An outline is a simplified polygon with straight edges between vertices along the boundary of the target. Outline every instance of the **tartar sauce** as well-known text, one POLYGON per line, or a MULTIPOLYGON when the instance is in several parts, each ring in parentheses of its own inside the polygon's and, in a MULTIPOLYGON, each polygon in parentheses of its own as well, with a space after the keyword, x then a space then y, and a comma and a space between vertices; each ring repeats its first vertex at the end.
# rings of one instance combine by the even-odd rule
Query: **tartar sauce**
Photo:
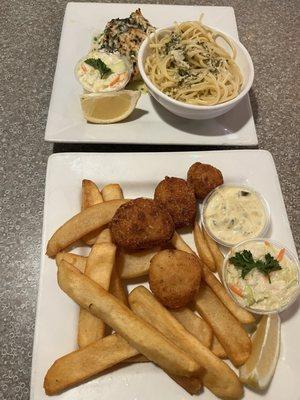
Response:
POLYGON ((115 53, 109 53, 102 51, 93 50, 84 59, 80 60, 76 66, 75 71, 77 78, 85 90, 92 93, 106 92, 119 90, 125 87, 130 78, 131 72, 131 68, 125 58, 115 53), (97 60, 99 60, 97 66, 97 60))
POLYGON ((230 186, 225 185, 217 187, 203 204, 203 222, 205 227, 214 238, 222 244, 229 246, 237 244, 245 240, 257 237, 262 234, 267 222, 267 215, 266 208, 260 196, 254 191, 248 188, 236 186, 230 186))
POLYGON ((279 262, 281 269, 270 272, 269 277, 270 279, 256 268, 252 269, 243 279, 241 270, 235 266, 228 260, 225 266, 224 273, 224 278, 228 289, 239 304, 248 308, 262 312, 270 312, 282 309, 294 298, 297 296, 299 289, 298 265, 286 254, 286 249, 277 247, 268 241, 260 240, 252 240, 248 242, 237 246, 230 254, 229 258, 244 250, 249 250, 252 254, 254 260, 264 260, 267 253, 279 262))

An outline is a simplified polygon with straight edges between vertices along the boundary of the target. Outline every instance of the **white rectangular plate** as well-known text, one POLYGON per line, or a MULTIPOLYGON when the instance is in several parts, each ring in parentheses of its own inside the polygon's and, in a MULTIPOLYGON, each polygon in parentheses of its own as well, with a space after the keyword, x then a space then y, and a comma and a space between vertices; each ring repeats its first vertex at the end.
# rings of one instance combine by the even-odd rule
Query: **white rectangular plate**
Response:
MULTIPOLYGON (((295 248, 273 159, 268 152, 257 150, 235 150, 229 151, 166 153, 137 153, 133 154, 119 153, 106 154, 98 153, 72 153, 56 154, 49 157, 46 181, 41 270, 33 355, 31 386, 31 400, 44 400, 48 398, 44 393, 43 380, 47 370, 57 358, 76 349, 78 306, 57 286, 55 261, 45 256, 46 243, 55 230, 64 222, 80 210, 81 182, 84 178, 93 180, 101 187, 107 183, 118 182, 122 186, 126 198, 145 196, 153 197, 154 186, 167 175, 185 178, 188 167, 196 161, 213 164, 223 172, 225 182, 234 182, 251 186, 261 193, 269 203, 271 211, 272 225, 269 236, 283 243, 295 252, 295 248)), ((111 400, 115 399, 130 400, 138 399, 145 400, 180 400, 193 398, 158 368, 150 363, 126 366, 51 398, 63 400, 111 400)), ((245 399, 252 400, 262 398, 272 400, 295 399, 298 392, 297 382, 300 362, 300 353, 298 336, 300 321, 300 315, 297 311, 298 302, 282 315, 282 346, 277 369, 269 390, 262 395, 246 390, 245 399)), ((192 233, 184 234, 184 239, 194 248, 192 233)), ((205 389, 205 399, 216 399, 209 391, 205 389)))
POLYGON ((154 26, 159 27, 167 26, 176 21, 180 21, 198 19, 204 12, 204 22, 238 38, 236 22, 233 8, 229 7, 180 6, 154 5, 83 3, 68 3, 65 14, 62 30, 56 69, 45 135, 45 140, 56 142, 115 143, 215 145, 237 145, 250 146, 257 145, 257 138, 250 103, 248 96, 233 110, 222 116, 215 119, 204 121, 193 121, 177 117, 163 108, 149 95, 142 95, 135 111, 126 121, 115 124, 107 125, 88 124, 83 118, 80 105, 79 97, 82 92, 82 88, 75 78, 74 69, 78 60, 87 54, 94 34, 101 32, 110 19, 119 17, 123 18, 129 16, 131 12, 140 7, 144 15, 154 26))

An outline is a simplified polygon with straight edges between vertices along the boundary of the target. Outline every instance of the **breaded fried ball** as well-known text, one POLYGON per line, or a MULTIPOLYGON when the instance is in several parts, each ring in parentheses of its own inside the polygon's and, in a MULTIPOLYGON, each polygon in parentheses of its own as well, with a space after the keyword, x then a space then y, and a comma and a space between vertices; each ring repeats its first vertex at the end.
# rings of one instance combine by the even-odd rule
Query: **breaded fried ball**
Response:
POLYGON ((171 239, 174 233, 174 224, 172 218, 169 213, 153 200, 142 198, 137 198, 139 199, 132 200, 119 207, 114 216, 110 224, 111 233, 113 242, 120 246, 130 250, 137 250, 149 248, 160 245, 163 245, 171 239))
POLYGON ((194 224, 196 213, 196 200, 194 192, 191 186, 184 179, 173 177, 165 177, 157 186, 155 190, 154 199, 160 203, 170 214, 173 219, 176 228, 191 226, 194 224))
POLYGON ((187 176, 187 180, 189 184, 193 187, 195 194, 198 199, 203 200, 206 196, 209 193, 218 186, 222 185, 224 181, 223 182, 223 177, 221 171, 214 167, 208 164, 204 164, 199 162, 196 162, 189 168, 187 176))
POLYGON ((198 259, 195 255, 179 250, 171 250, 167 249, 159 252, 150 260, 149 281, 151 290, 161 303, 170 308, 175 309, 183 307, 193 300, 199 288, 201 277, 201 267, 198 259))

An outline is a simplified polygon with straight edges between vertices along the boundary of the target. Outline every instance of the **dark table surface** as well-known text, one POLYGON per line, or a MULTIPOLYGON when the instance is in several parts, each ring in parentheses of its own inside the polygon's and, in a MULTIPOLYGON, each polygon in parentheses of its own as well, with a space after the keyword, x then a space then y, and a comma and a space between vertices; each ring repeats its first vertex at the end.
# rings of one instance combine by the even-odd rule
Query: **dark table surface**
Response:
MULTIPOLYGON (((66 1, 26 0, 2 0, 0 8, 1 45, 0 60, 1 79, 0 92, 0 131, 1 135, 0 168, 1 173, 0 244, 1 269, 0 282, 0 350, 1 354, 0 373, 0 399, 8 400, 29 399, 31 360, 36 304, 38 288, 45 173, 48 156, 54 151, 144 151, 201 150, 201 147, 94 145, 55 145, 44 142, 44 133, 66 1)), ((221 5, 234 7, 240 39, 252 55, 256 75, 251 94, 251 100, 259 142, 259 148, 269 150, 274 157, 282 188, 289 218, 296 244, 299 250, 299 118, 297 107, 297 93, 299 89, 299 65, 296 59, 296 36, 300 33, 295 21, 299 14, 299 4, 296 0, 287 2, 264 0, 203 1, 201 5, 221 5)), ((197 1, 161 1, 156 3, 171 4, 201 4, 197 1)))

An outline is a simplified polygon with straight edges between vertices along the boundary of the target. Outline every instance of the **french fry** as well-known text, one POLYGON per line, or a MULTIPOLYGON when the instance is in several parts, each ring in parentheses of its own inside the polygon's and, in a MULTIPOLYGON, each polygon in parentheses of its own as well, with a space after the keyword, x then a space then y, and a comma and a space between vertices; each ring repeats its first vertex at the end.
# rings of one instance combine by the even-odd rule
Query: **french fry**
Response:
POLYGON ((117 265, 115 265, 112 272, 111 280, 109 290, 110 293, 121 301, 123 304, 128 305, 127 292, 125 289, 124 284, 121 279, 119 275, 119 273, 117 265))
POLYGON ((214 260, 217 271, 221 280, 222 280, 222 271, 224 259, 224 257, 222 253, 219 248, 218 244, 214 241, 214 239, 209 236, 205 229, 203 229, 203 231, 204 237, 212 255, 214 260))
MULTIPOLYGON (((199 393, 200 389, 202 388, 202 384, 200 379, 196 377, 177 377, 173 375, 169 375, 174 381, 182 387, 189 393, 193 395, 199 393)), ((140 354, 139 355, 129 358, 123 361, 127 364, 134 363, 140 363, 149 362, 149 360, 144 356, 140 354)))
POLYGON ((171 313, 158 302, 148 289, 140 285, 130 293, 128 299, 131 307, 135 313, 148 322, 152 324, 166 336, 189 354, 206 369, 202 375, 203 383, 206 386, 217 396, 228 399, 238 399, 242 396, 243 390, 241 383, 235 373, 230 369, 228 365, 218 358, 198 340, 191 334, 173 317, 171 313))
MULTIPOLYGON (((189 393, 193 395, 199 393, 199 392, 202 387, 202 383, 200 379, 196 377, 180 377, 168 374, 171 379, 172 379, 189 393)), ((122 361, 126 364, 135 363, 140 363, 149 362, 149 361, 145 356, 141 355, 138 355, 127 359, 127 360, 122 361)))
MULTIPOLYGON (((103 201, 102 195, 97 186, 94 182, 90 180, 86 179, 82 180, 82 191, 81 210, 83 210, 96 204, 102 203, 103 201)), ((91 232, 83 237, 82 239, 86 244, 90 245, 94 244, 95 240, 99 233, 99 230, 94 231, 96 232, 91 232)))
POLYGON ((109 228, 102 229, 95 241, 95 244, 102 243, 112 243, 111 232, 109 228))
POLYGON ((109 184, 105 186, 104 186, 101 193, 104 200, 104 201, 108 201, 118 199, 122 199, 124 198, 122 189, 119 184, 109 184))
MULTIPOLYGON (((112 272, 110 284, 109 291, 121 301, 125 304, 127 304, 127 295, 122 281, 117 270, 117 265, 115 265, 112 272)), ((56 257, 56 265, 63 260, 65 260, 75 267, 81 272, 84 273, 87 261, 87 257, 82 256, 72 253, 59 252, 56 257)), ((110 234, 110 230, 107 228, 100 233, 101 239, 99 242, 100 243, 103 243, 104 236, 109 237, 105 235, 110 234)), ((98 244, 97 240, 96 243, 98 244)))
MULTIPOLYGON (((178 377, 170 375, 169 375, 175 382, 181 386, 189 393, 193 395, 199 393, 200 389, 202 388, 202 384, 200 379, 196 377, 189 377, 191 378, 183 377, 178 377)), ((149 360, 144 356, 139 354, 139 355, 129 358, 123 362, 127 364, 132 363, 140 363, 149 362, 149 360)))
POLYGON ((140 354, 137 355, 132 357, 131 357, 123 361, 123 362, 127 364, 134 363, 139 363, 150 362, 144 355, 140 354))
POLYGON ((172 245, 175 249, 183 251, 196 255, 195 253, 188 245, 179 234, 175 231, 173 236, 171 240, 171 243, 172 245))
POLYGON ((180 377, 169 375, 174 381, 186 390, 186 391, 192 395, 194 395, 199 393, 202 387, 202 383, 200 379, 195 377, 180 377))
POLYGON ((92 206, 103 202, 103 198, 97 186, 94 182, 90 180, 85 179, 83 180, 82 181, 82 192, 81 209, 83 210, 92 206))
POLYGON ((55 361, 46 374, 44 381, 44 388, 47 395, 54 395, 59 393, 66 389, 78 384, 121 362, 134 356, 138 355, 138 351, 127 343, 128 342, 118 335, 111 335, 99 340, 83 348, 75 351, 64 356, 55 361))
MULTIPOLYGON (((92 248, 86 264, 85 275, 101 286, 106 290, 108 290, 110 285, 110 281, 115 259, 116 247, 113 243, 103 243, 101 244, 95 244, 92 248)), ((83 308, 80 308, 78 327, 78 344, 79 348, 84 347, 97 340, 103 337, 105 332, 105 325, 102 320, 94 316, 87 310, 83 308)))
POLYGON ((255 322, 255 318, 251 313, 237 305, 227 292, 225 288, 222 284, 208 268, 204 267, 203 270, 204 278, 206 283, 221 301, 235 317, 237 319, 243 324, 250 324, 255 322))
POLYGON ((69 263, 75 267, 81 272, 84 273, 86 265, 87 259, 87 257, 81 256, 73 253, 63 252, 59 252, 56 256, 56 262, 57 266, 63 260, 67 261, 69 263))
POLYGON ((117 264, 119 271, 121 279, 133 279, 139 277, 144 276, 148 274, 150 265, 150 261, 153 257, 160 249, 158 246, 154 248, 135 252, 130 252, 123 249, 118 249, 117 258, 117 264))
POLYGON ((152 326, 137 316, 117 299, 104 289, 64 260, 58 265, 58 283, 61 289, 79 305, 89 311, 95 316, 101 319, 127 341, 132 346, 149 359, 171 374, 178 376, 199 376, 201 369, 199 365, 194 359, 179 348, 152 326))
MULTIPOLYGON (((180 377, 169 375, 174 381, 182 387, 189 393, 192 395, 199 393, 202 387, 202 383, 200 378, 194 377, 180 377)), ((127 364, 132 363, 140 363, 149 362, 149 361, 145 356, 141 355, 136 355, 138 356, 131 357, 123 362, 127 364)))
POLYGON ((64 224, 53 234, 48 243, 46 254, 50 257, 55 257, 57 253, 66 248, 73 243, 80 239, 87 234, 105 225, 110 222, 116 211, 120 206, 129 200, 112 200, 112 201, 100 203, 90 207, 82 211, 74 216, 64 224))
POLYGON ((171 314, 184 326, 184 328, 197 338, 203 345, 209 348, 211 347, 213 335, 213 332, 211 328, 202 318, 197 315, 191 310, 187 307, 177 310, 170 310, 171 314))
POLYGON ((97 229, 96 230, 91 232, 83 237, 82 240, 85 244, 91 247, 96 243, 97 238, 101 232, 103 228, 104 227, 97 229))
POLYGON ((215 335, 213 335, 211 350, 216 356, 222 359, 228 358, 226 353, 223 347, 215 335))
MULTIPOLYGON (((122 281, 121 280, 116 261, 112 272, 110 284, 109 289, 110 293, 111 293, 120 300, 123 304, 128 305, 127 296, 127 292, 122 281)), ((121 187, 117 184, 112 184, 110 185, 106 185, 103 189, 103 197, 105 201, 113 200, 118 199, 123 199, 123 193, 121 187)), ((105 228, 107 229, 102 230, 97 238, 96 243, 108 242, 112 244, 111 232, 109 228, 105 228)))
POLYGON ((202 261, 208 268, 214 272, 215 272, 216 268, 214 260, 209 248, 206 242, 200 225, 196 222, 195 222, 193 231, 195 244, 199 257, 202 261))
POLYGON ((94 245, 91 250, 90 254, 87 259, 87 262, 85 271, 85 275, 100 285, 106 290, 108 290, 110 282, 111 275, 114 263, 116 250, 116 246, 111 243, 100 243, 94 245))
MULTIPOLYGON (((44 388, 47 395, 55 395, 71 387, 79 384, 90 378, 95 377, 101 372, 122 362, 148 362, 148 359, 141 355, 120 336, 114 334, 98 340, 83 348, 70 353, 56 360, 49 369, 44 380, 44 388)), ((197 393, 202 388, 198 378, 172 377, 175 381, 191 394, 197 393)))
POLYGON ((243 365, 249 357, 251 352, 251 341, 247 333, 244 329, 240 322, 236 319, 207 285, 202 285, 198 293, 195 298, 195 307, 202 317, 209 323, 213 330, 215 335, 223 346, 229 358, 236 367, 243 365))

